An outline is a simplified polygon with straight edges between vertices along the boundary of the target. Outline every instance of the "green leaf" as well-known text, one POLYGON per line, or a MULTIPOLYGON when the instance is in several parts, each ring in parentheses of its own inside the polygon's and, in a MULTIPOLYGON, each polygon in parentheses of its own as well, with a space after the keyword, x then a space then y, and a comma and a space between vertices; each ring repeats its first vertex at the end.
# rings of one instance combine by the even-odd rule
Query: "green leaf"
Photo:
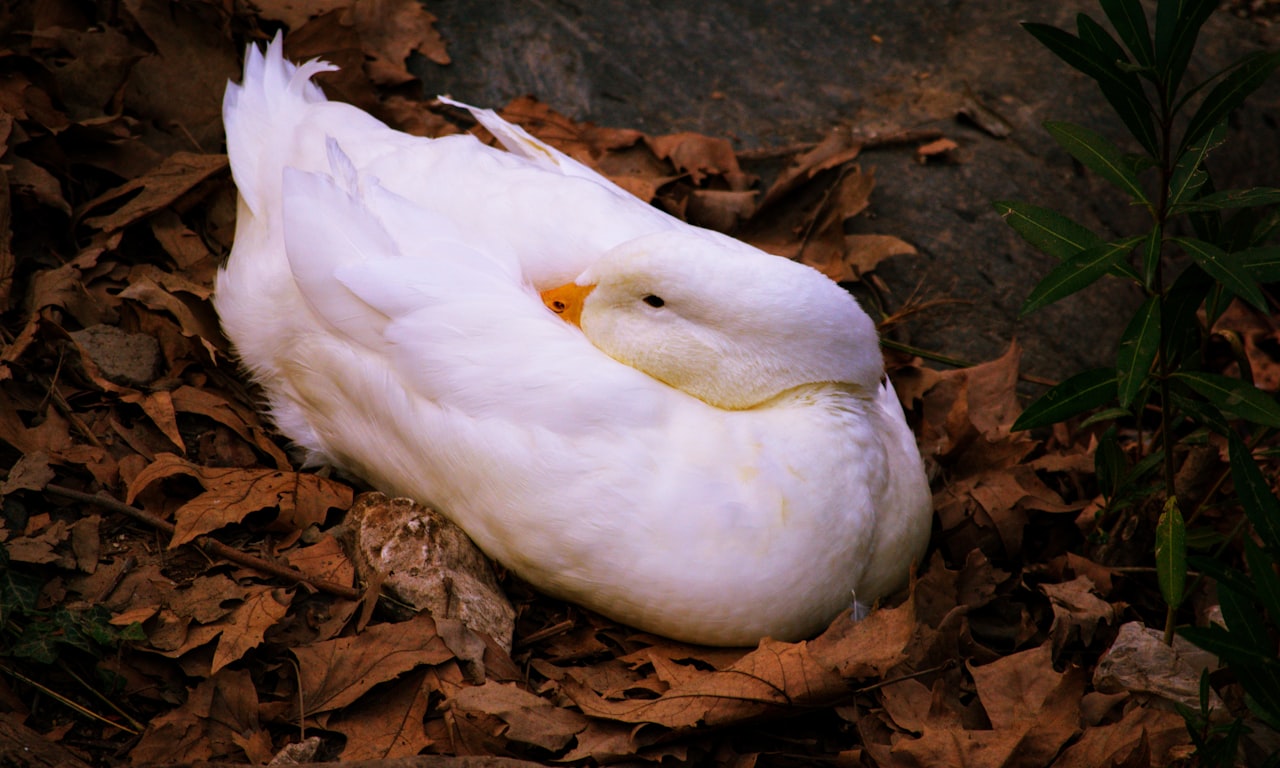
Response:
POLYGON ((1152 155, 1158 154, 1158 141, 1152 117, 1153 110, 1131 64, 1122 47, 1098 24, 1085 14, 1078 14, 1077 19, 1079 38, 1083 44, 1093 47, 1100 55, 1100 59, 1107 71, 1107 77, 1097 79, 1103 95, 1145 150, 1152 155))
POLYGON ((1179 629, 1178 633, 1196 645, 1217 656, 1229 665, 1242 664, 1248 666, 1254 665, 1276 669, 1280 669, 1280 661, 1262 656, 1245 638, 1232 633, 1217 624, 1205 627, 1184 627, 1179 629))
POLYGON ((1253 585, 1245 575, 1240 571, 1227 565, 1219 559, 1208 556, 1195 555, 1188 557, 1189 566, 1194 569, 1218 582, 1218 587, 1228 586, 1241 594, 1249 595, 1253 590, 1253 585))
POLYGON ((1214 127, 1210 133, 1191 147, 1177 160, 1169 184, 1168 202, 1171 215, 1180 201, 1191 201, 1208 179, 1208 174, 1201 168, 1209 152, 1221 145, 1225 141, 1226 124, 1223 122, 1214 127))
POLYGON ((1216 0, 1160 0, 1157 7, 1155 35, 1155 64, 1158 78, 1163 82, 1167 102, 1172 103, 1193 50, 1200 28, 1220 3, 1216 0))
POLYGON ((1190 263, 1177 277, 1167 291, 1162 313, 1165 330, 1165 354, 1169 356, 1170 371, 1184 366, 1185 361, 1196 358, 1200 353, 1202 336, 1205 332, 1199 310, 1214 283, 1201 268, 1190 263))
POLYGON ((1012 228, 1036 249, 1061 261, 1071 257, 1085 249, 1102 244, 1104 240, 1090 230, 1067 217, 1049 209, 1014 201, 995 201, 993 205, 997 211, 1012 228))
POLYGON ((1206 372, 1181 371, 1173 374, 1173 378, 1184 383, 1226 414, 1257 424, 1280 428, 1280 407, 1272 397, 1244 381, 1206 372))
POLYGON ((1253 601, 1254 588, 1241 592, 1224 583, 1219 583, 1217 592, 1223 617, 1229 632, 1251 646, 1257 651, 1265 653, 1269 656, 1274 655, 1274 648, 1271 643, 1264 624, 1253 601))
MULTIPOLYGON (((1257 187, 1239 190, 1226 190, 1170 206, 1169 214, 1174 215, 1179 213, 1217 211, 1227 209, 1270 205, 1280 203, 1280 189, 1267 187, 1257 187)), ((1194 147, 1188 153, 1195 152, 1194 147)))
POLYGON ((1082 420, 1080 425, 1082 428, 1097 423, 1132 417, 1134 415, 1127 409, 1122 408, 1116 407, 1103 409, 1093 414, 1082 420))
POLYGON ((1116 397, 1116 373, 1108 367, 1090 370, 1072 377, 1053 387, 1028 406, 1013 424, 1012 430, 1019 431, 1060 422, 1086 411, 1100 407, 1116 397))
POLYGON ((1100 435, 1095 453, 1095 470, 1100 492, 1106 500, 1114 499, 1128 468, 1124 453, 1118 442, 1116 427, 1113 425, 1100 435))
POLYGON ((1167 500, 1156 527, 1155 557, 1159 587, 1166 604, 1175 609, 1180 606, 1185 596, 1185 585, 1187 570, 1186 535, 1185 523, 1178 507, 1177 497, 1173 496, 1167 500))
POLYGON ((1233 433, 1229 436, 1231 477, 1247 518, 1269 551, 1273 553, 1280 552, 1280 502, 1271 492, 1268 484, 1241 438, 1233 433))
POLYGON ((1136 176, 1134 162, 1126 158, 1120 149, 1101 135, 1086 128, 1069 123, 1049 121, 1044 124, 1045 128, 1063 148, 1084 165, 1127 193, 1138 203, 1148 204, 1147 197, 1136 176))
POLYGON ((1146 238, 1143 249, 1142 269, 1143 271, 1142 284, 1149 292, 1154 290, 1155 280, 1163 250, 1163 231, 1158 222, 1152 229, 1146 238))
POLYGON ((1146 99, 1134 76, 1126 77, 1109 57, 1095 46, 1059 28, 1040 23, 1024 22, 1022 26, 1053 53, 1069 65, 1101 83, 1108 83, 1120 89, 1130 91, 1133 98, 1146 99))
POLYGON ((1225 435, 1232 431, 1229 423, 1221 411, 1206 402, 1182 395, 1175 391, 1170 394, 1171 401, 1178 411, 1197 425, 1201 425, 1221 435, 1225 435))
MULTIPOLYGON (((1187 547, 1189 552, 1210 550, 1228 541, 1228 537, 1214 529, 1201 526, 1193 529, 1189 528, 1186 536, 1187 547)), ((1189 554, 1189 564, 1191 559, 1189 554)), ((1194 565, 1189 566, 1194 569, 1194 565)))
POLYGON ((1189 122, 1178 153, 1180 155, 1192 144, 1208 133, 1216 125, 1221 122, 1251 94, 1265 82, 1280 64, 1280 51, 1254 52, 1241 59, 1239 65, 1210 91, 1189 122))
POLYGON ((1280 246, 1251 248, 1240 252, 1235 255, 1242 261, 1245 269, 1260 283, 1266 284, 1280 282, 1280 246))
POLYGON ((1191 238, 1172 238, 1207 274, 1264 313, 1268 312, 1266 301, 1256 279, 1244 266, 1241 259, 1207 242, 1191 238))
POLYGON ((1146 15, 1138 0, 1100 0, 1104 13, 1138 63, 1145 67, 1153 67, 1155 62, 1153 45, 1146 15))
POLYGON ((1161 296, 1154 295, 1149 297, 1134 315, 1121 338, 1117 355, 1118 399, 1122 407, 1129 407, 1141 390, 1159 350, 1161 327, 1161 296))
POLYGON ((1142 237, 1133 237, 1088 248, 1067 259, 1053 269, 1030 293, 1021 310, 1024 315, 1085 288, 1115 268, 1133 249, 1141 241, 1142 237))
POLYGON ((1273 624, 1280 625, 1280 575, 1276 574, 1274 558, 1268 556, 1266 552, 1254 542, 1251 537, 1244 536, 1245 558, 1258 598, 1269 615, 1273 624))

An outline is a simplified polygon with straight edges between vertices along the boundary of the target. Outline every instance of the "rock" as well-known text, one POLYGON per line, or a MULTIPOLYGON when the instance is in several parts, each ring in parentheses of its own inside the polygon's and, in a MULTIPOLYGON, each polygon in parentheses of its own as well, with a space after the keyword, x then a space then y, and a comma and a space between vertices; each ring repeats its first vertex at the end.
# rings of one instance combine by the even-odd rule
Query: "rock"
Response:
MULTIPOLYGON (((1199 682, 1203 669, 1214 670, 1218 667, 1216 657, 1176 635, 1172 646, 1164 644, 1161 630, 1147 628, 1140 622, 1130 622, 1121 626, 1117 638, 1098 663, 1093 678, 1094 688, 1103 693, 1128 692, 1132 694, 1143 694, 1182 704, 1194 710, 1199 711, 1199 682)), ((1225 712, 1224 704, 1215 691, 1210 689, 1209 706, 1220 713, 1225 712)))
POLYGON ((413 607, 415 611, 429 610, 435 619, 457 619, 474 632, 486 634, 505 650, 510 652, 516 612, 497 584, 491 564, 464 532, 439 512, 406 498, 390 498, 380 493, 365 493, 356 498, 337 534, 365 584, 382 583, 383 588, 396 599, 413 607))
POLYGON ((99 324, 69 334, 107 380, 120 385, 136 387, 150 383, 157 374, 162 358, 159 342, 149 334, 129 333, 115 326, 99 324))
MULTIPOLYGON (((833 123, 848 123, 861 132, 936 127, 959 146, 949 153, 957 162, 920 164, 913 146, 867 152, 858 161, 877 170, 871 210, 853 220, 856 232, 897 235, 918 248, 918 255, 888 259, 876 271, 893 292, 892 310, 919 286, 927 298, 956 300, 911 317, 900 340, 975 362, 999 356, 1015 336, 1025 348, 1024 367, 1053 379, 1112 362, 1116 342, 1139 298, 1135 289, 1107 278, 1088 291, 1020 319, 1019 310, 1030 289, 1056 262, 1027 246, 994 212, 992 200, 1012 198, 1059 210, 1108 237, 1142 226, 1142 216, 1096 177, 1081 170, 1040 126, 1047 119, 1082 123, 1118 140, 1126 133, 1090 80, 1061 63, 1018 25, 1032 19, 1074 30, 1078 11, 1103 19, 1097 0, 1000 0, 809 3, 802 6, 769 0, 650 4, 608 0, 585 4, 496 0, 481 14, 466 0, 434 0, 430 5, 454 63, 445 67, 421 59, 411 65, 430 95, 447 94, 478 105, 498 106, 527 93, 575 119, 659 134, 688 130, 736 139, 743 148, 818 140, 833 123)), ((1275 80, 1233 118, 1228 144, 1211 158, 1218 187, 1278 185, 1273 169, 1280 167, 1280 84, 1275 80)), ((1276 44, 1268 28, 1220 12, 1207 23, 1189 77, 1202 78, 1247 51, 1276 44)))

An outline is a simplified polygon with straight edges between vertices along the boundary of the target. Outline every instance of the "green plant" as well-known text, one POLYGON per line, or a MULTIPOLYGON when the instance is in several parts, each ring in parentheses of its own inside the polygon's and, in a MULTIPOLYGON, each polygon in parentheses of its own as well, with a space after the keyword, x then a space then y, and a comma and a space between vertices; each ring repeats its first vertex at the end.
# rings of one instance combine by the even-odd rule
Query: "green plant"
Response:
MULTIPOLYGON (((51 610, 38 607, 38 599, 45 580, 34 574, 11 568, 8 549, 0 542, 0 673, 33 685, 41 685, 27 675, 33 673, 32 664, 45 669, 56 665, 69 677, 77 681, 96 697, 103 698, 101 693, 75 673, 67 662, 71 656, 92 662, 116 651, 121 642, 146 639, 141 625, 135 622, 123 627, 110 625, 111 612, 102 606, 88 606, 75 610, 60 606, 51 610)), ((123 683, 111 678, 105 671, 95 668, 99 677, 98 684, 109 689, 123 683)), ((42 687, 45 692, 74 709, 86 712, 69 699, 42 687)))
POLYGON ((1114 507, 1154 496, 1156 546, 1154 554, 1161 593, 1167 605, 1166 640, 1172 641, 1177 610, 1186 592, 1189 528, 1199 510, 1185 517, 1174 487, 1177 443, 1211 430, 1229 437, 1232 480, 1256 537, 1240 535, 1248 577, 1212 556, 1191 562, 1217 580, 1226 627, 1184 628, 1183 634, 1225 660, 1247 692, 1257 715, 1280 726, 1280 669, 1276 639, 1280 619, 1280 502, 1273 497, 1253 458, 1252 448, 1280 425, 1280 404, 1252 385, 1246 364, 1239 379, 1206 370, 1204 353, 1213 323, 1236 296, 1264 313, 1269 311, 1262 284, 1280 281, 1280 247, 1266 245, 1280 230, 1280 188, 1217 190, 1204 161, 1227 138, 1226 118, 1280 66, 1280 52, 1251 53, 1203 82, 1186 87, 1184 77, 1201 28, 1218 5, 1217 0, 1158 0, 1152 29, 1140 0, 1099 0, 1114 35, 1085 13, 1078 16, 1076 35, 1042 23, 1024 27, 1060 59, 1095 80, 1139 151, 1129 152, 1089 128, 1062 122, 1044 124, 1054 139, 1079 162, 1117 188, 1150 217, 1146 230, 1109 240, 1055 211, 1019 202, 995 202, 997 210, 1031 245, 1061 261, 1030 293, 1022 310, 1025 314, 1084 289, 1108 274, 1133 282, 1146 296, 1122 334, 1113 365, 1083 372, 1048 390, 1027 408, 1013 428, 1030 429, 1098 410, 1088 421, 1119 420, 1137 429, 1137 455, 1131 464, 1113 428, 1102 433, 1095 461, 1102 493, 1114 507), (1160 414, 1152 440, 1143 437, 1150 411, 1160 414))

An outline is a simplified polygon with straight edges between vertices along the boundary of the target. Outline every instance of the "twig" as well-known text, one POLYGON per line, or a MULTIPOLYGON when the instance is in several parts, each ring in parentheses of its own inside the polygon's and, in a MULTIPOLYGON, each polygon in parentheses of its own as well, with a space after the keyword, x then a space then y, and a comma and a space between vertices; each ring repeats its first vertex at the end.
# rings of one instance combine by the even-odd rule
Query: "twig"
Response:
POLYGON ((27 677, 7 666, 0 666, 0 670, 23 682, 36 688, 57 701, 79 713, 87 717, 126 732, 136 737, 140 732, 104 717, 88 709, 38 682, 27 677))
POLYGON ((77 674, 66 664, 60 660, 59 665, 62 670, 75 680, 91 694, 112 709, 129 723, 134 730, 134 734, 140 733, 146 728, 107 696, 91 685, 77 674))
MULTIPOLYGON (((210 554, 269 575, 297 583, 310 585, 318 590, 346 599, 357 600, 363 595, 360 590, 325 580, 315 579, 300 571, 254 556, 231 547, 207 536, 202 536, 195 540, 196 545, 210 554)), ((176 531, 174 525, 147 512, 119 501, 103 493, 90 494, 51 484, 45 487, 48 492, 61 497, 95 505, 128 516, 137 521, 171 535, 176 531)))
POLYGON ((856 689, 856 693, 867 693, 892 684, 903 681, 917 678, 949 669, 956 665, 955 660, 948 660, 942 664, 896 677, 882 680, 872 684, 856 689))
MULTIPOLYGON (((937 129, 906 129, 884 134, 873 133, 869 134, 861 134, 854 131, 849 132, 852 142, 864 150, 935 140, 944 136, 944 131, 937 129)), ((811 150, 818 146, 818 142, 802 142, 788 145, 741 150, 735 153, 740 160, 767 160, 790 155, 797 155, 811 150)))
POLYGON ((574 628, 575 622, 568 620, 558 623, 544 628, 531 633, 527 636, 519 639, 516 644, 521 647, 525 647, 537 642, 553 636, 561 634, 574 628))
MULTIPOLYGON (((927 360, 958 368, 970 368, 976 366, 972 362, 913 346, 882 337, 880 340, 881 346, 901 352, 921 357, 927 360)), ((1059 383, 1050 379, 1020 372, 1018 378, 1029 383, 1052 387, 1059 383)))

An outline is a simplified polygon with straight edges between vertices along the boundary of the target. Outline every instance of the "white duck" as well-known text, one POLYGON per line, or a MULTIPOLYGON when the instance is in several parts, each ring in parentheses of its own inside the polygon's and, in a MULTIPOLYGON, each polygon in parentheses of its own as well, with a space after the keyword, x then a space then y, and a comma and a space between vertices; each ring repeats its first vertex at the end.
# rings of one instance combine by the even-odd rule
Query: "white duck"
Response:
POLYGON ((279 36, 264 52, 249 48, 242 85, 229 84, 223 104, 229 156, 240 199, 234 248, 217 282, 215 306, 244 363, 266 392, 274 422, 315 459, 361 476, 377 488, 437 506, 462 527, 485 552, 538 588, 639 628, 695 643, 749 645, 762 638, 799 639, 816 632, 855 599, 868 604, 900 587, 928 543, 931 498, 913 437, 883 372, 875 326, 847 292, 816 271, 667 216, 487 110, 467 109, 508 148, 496 151, 465 135, 429 140, 397 133, 351 105, 327 101, 310 77, 334 67, 318 60, 296 66, 284 60, 279 36))

